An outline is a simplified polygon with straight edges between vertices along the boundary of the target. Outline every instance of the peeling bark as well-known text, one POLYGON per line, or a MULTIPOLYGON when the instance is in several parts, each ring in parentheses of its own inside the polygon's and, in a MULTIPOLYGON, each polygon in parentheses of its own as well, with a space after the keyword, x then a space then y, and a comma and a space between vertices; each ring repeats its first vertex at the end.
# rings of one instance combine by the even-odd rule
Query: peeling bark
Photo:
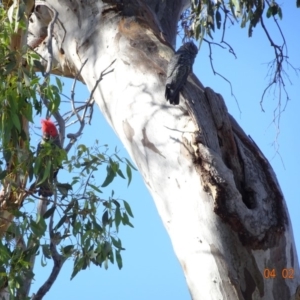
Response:
MULTIPOLYGON (((100 109, 121 140, 140 171, 155 203, 173 244, 174 250, 182 266, 193 299, 267 299, 296 299, 300 284, 298 259, 294 243, 292 229, 283 195, 270 165, 252 139, 248 137, 228 113, 222 97, 209 88, 204 88, 194 75, 190 75, 181 96, 180 106, 172 107, 165 102, 164 93, 167 65, 172 55, 176 36, 176 28, 179 14, 189 1, 164 1, 160 0, 148 1, 74 1, 59 2, 47 1, 58 13, 58 20, 55 24, 52 44, 56 72, 74 78, 84 62, 88 60, 81 73, 81 78, 91 92, 94 88, 101 71, 116 59, 113 69, 96 88, 94 98, 100 109), (275 268, 279 274, 283 268, 294 269, 294 280, 285 280, 279 276, 269 280, 264 278, 264 268, 275 268)), ((42 20, 30 23, 32 29, 28 43, 46 59, 47 53, 46 42, 37 42, 41 35, 41 24, 47 24, 48 13, 41 10, 37 13, 42 20)))

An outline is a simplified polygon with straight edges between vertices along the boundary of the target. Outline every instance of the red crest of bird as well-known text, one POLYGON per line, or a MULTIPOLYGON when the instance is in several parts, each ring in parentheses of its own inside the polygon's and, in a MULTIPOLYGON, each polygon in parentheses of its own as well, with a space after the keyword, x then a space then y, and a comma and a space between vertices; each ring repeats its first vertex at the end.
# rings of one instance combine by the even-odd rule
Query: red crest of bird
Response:
POLYGON ((43 134, 48 134, 53 138, 57 137, 58 136, 58 132, 56 127, 54 123, 49 119, 42 119, 41 122, 42 126, 42 130, 43 134))

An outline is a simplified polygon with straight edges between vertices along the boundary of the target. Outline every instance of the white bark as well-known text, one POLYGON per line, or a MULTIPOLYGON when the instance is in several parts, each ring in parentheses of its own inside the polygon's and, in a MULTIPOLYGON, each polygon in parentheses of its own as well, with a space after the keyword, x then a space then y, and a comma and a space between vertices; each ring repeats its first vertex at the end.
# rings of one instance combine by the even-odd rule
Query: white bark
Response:
MULTIPOLYGON (((67 76, 75 76, 87 58, 88 60, 80 75, 91 92, 102 70, 116 59, 112 67, 114 71, 106 76, 97 87, 94 96, 100 109, 123 143, 142 175, 170 237, 177 256, 182 266, 193 299, 276 299, 279 294, 285 299, 291 298, 300 282, 298 260, 294 244, 292 229, 282 194, 269 164, 257 147, 245 134, 228 114, 223 99, 209 89, 205 89, 194 76, 190 76, 182 97, 180 106, 174 107, 165 102, 164 95, 166 68, 173 51, 171 47, 175 40, 176 25, 179 14, 188 1, 152 1, 153 12, 143 1, 125 1, 81 2, 74 1, 62 3, 47 1, 59 14, 54 30, 53 47, 56 67, 67 76), (263 279, 264 269, 272 267, 277 269, 294 268, 294 280, 285 280, 279 277, 271 280, 263 279)), ((44 43, 34 44, 35 49, 47 59, 47 50, 44 43)), ((29 41, 37 41, 37 37, 33 35, 29 41)), ((40 32, 35 27, 31 32, 40 32)))

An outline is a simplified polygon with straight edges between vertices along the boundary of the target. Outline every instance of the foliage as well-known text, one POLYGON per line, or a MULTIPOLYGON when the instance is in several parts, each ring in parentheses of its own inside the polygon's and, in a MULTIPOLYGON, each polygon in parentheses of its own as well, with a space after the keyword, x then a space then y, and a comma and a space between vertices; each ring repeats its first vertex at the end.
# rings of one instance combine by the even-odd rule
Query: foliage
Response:
POLYGON ((37 54, 30 52, 26 52, 18 61, 19 50, 10 50, 10 38, 15 32, 15 23, 6 22, 6 13, 0 6, 0 42, 1 43, 0 52, 0 139, 3 156, 5 163, 1 160, 0 177, 2 179, 6 176, 6 180, 12 179, 9 183, 13 183, 13 173, 20 173, 29 175, 31 179, 33 175, 32 162, 33 164, 33 154, 30 150, 30 146, 28 138, 28 128, 24 127, 24 119, 28 122, 33 122, 33 108, 37 114, 42 114, 42 101, 37 99, 37 93, 46 95, 49 100, 49 111, 55 111, 59 107, 60 101, 59 90, 56 86, 49 84, 49 79, 46 85, 41 85, 39 77, 35 74, 34 65, 40 58, 37 54), (11 165, 13 161, 13 166, 7 170, 7 165, 11 165))
POLYGON ((40 58, 35 52, 19 49, 11 50, 11 38, 20 28, 25 30, 20 11, 11 11, 8 19, 6 10, 0 7, 0 148, 2 155, 0 159, 0 177, 2 188, 0 199, 1 207, 5 201, 6 207, 14 217, 8 229, 0 240, 0 291, 4 288, 8 288, 11 299, 29 299, 26 289, 35 275, 33 271, 35 256, 40 255, 43 267, 50 260, 55 263, 51 273, 57 275, 66 259, 73 258, 74 266, 71 278, 75 277, 78 272, 85 269, 91 264, 108 269, 109 262, 114 263, 121 269, 123 264, 121 252, 125 250, 118 235, 121 226, 133 226, 130 220, 133 216, 129 203, 114 196, 114 191, 107 197, 102 196, 104 191, 117 177, 127 179, 127 185, 131 183, 133 166, 128 160, 119 157, 117 151, 112 155, 108 155, 108 148, 100 146, 97 140, 93 147, 79 145, 69 161, 65 151, 45 144, 41 150, 38 158, 35 154, 35 148, 30 144, 28 123, 34 123, 34 114, 41 115, 46 108, 46 115, 57 114, 61 104, 62 83, 56 77, 56 85, 51 84, 50 78, 40 78, 35 72, 42 69, 39 62, 40 58), (63 183, 55 182, 54 200, 38 199, 31 188, 27 190, 24 185, 28 177, 30 181, 43 172, 43 177, 39 179, 40 183, 48 179, 56 167, 62 167, 74 175, 71 182, 63 183), (36 201, 48 201, 48 208, 42 215, 32 212, 36 201), (25 194, 21 208, 10 195, 25 194), (104 174, 103 182, 99 185, 100 174, 104 174), (45 166, 45 157, 53 157, 45 166), (125 169, 120 168, 125 164, 125 169), (15 180, 22 177, 21 181, 15 180))
MULTIPOLYGON (((122 268, 122 260, 121 251, 125 250, 120 239, 117 235, 121 225, 133 227, 130 219, 134 216, 127 201, 114 198, 114 190, 107 199, 100 197, 104 186, 114 173, 114 177, 126 178, 123 174, 120 165, 125 163, 127 169, 133 168, 128 160, 119 158, 116 152, 111 157, 105 153, 108 149, 101 151, 96 140, 96 145, 90 149, 83 145, 77 147, 76 155, 71 156, 71 160, 64 162, 66 169, 79 174, 73 177, 71 184, 65 183, 57 183, 57 192, 56 197, 57 201, 51 200, 49 207, 43 216, 28 212, 29 208, 35 203, 34 197, 29 197, 24 203, 22 211, 15 210, 15 218, 5 236, 0 243, 0 283, 2 287, 7 282, 12 295, 16 294, 16 290, 20 289, 24 283, 24 278, 34 278, 34 273, 31 269, 31 263, 32 255, 41 255, 41 265, 46 266, 48 261, 53 259, 51 244, 59 247, 59 253, 63 260, 73 258, 74 266, 71 279, 75 277, 78 272, 85 269, 92 264, 108 269, 109 262, 113 264, 116 262, 118 267, 122 268), (94 174, 100 170, 106 168, 106 177, 101 185, 97 184, 94 174), (70 192, 72 188, 77 188, 76 193, 70 192)), ((131 176, 127 177, 129 184, 131 176)))
POLYGON ((248 25, 248 33, 249 37, 252 36, 253 29, 258 24, 262 17, 266 4, 268 8, 266 14, 267 18, 278 16, 282 20, 282 9, 276 1, 260 0, 252 1, 254 0, 231 0, 227 3, 223 0, 217 0, 213 1, 207 0, 191 0, 191 9, 189 14, 182 17, 183 26, 185 27, 187 35, 194 37, 198 40, 202 40, 206 34, 213 39, 212 33, 217 29, 225 28, 227 19, 233 24, 234 21, 239 22, 242 29, 248 25))
MULTIPOLYGON (((287 45, 284 34, 278 21, 283 18, 283 12, 281 6, 274 0, 229 0, 228 3, 223 0, 191 0, 191 7, 182 13, 180 23, 184 33, 183 42, 187 39, 193 38, 199 41, 200 47, 204 41, 208 45, 210 62, 213 73, 221 77, 228 82, 231 88, 231 93, 234 97, 231 81, 217 71, 213 63, 212 47, 216 46, 224 49, 228 49, 230 53, 236 57, 235 51, 225 37, 228 28, 228 24, 233 25, 237 23, 243 28, 248 27, 248 37, 252 36, 254 28, 260 25, 266 37, 274 51, 274 57, 268 64, 268 74, 269 82, 262 93, 260 104, 264 112, 263 103, 266 92, 271 89, 278 90, 277 102, 275 106, 274 113, 275 117, 273 121, 279 128, 280 117, 281 113, 285 108, 290 99, 286 85, 291 82, 288 72, 293 71, 298 75, 300 71, 300 67, 295 67, 290 63, 287 45), (265 24, 265 17, 273 22, 274 26, 274 30, 269 30, 265 24), (221 31, 220 43, 213 40, 216 35, 216 28, 221 31), (280 98, 285 97, 285 102, 280 98)), ((297 0, 296 6, 300 8, 300 2, 297 0)))

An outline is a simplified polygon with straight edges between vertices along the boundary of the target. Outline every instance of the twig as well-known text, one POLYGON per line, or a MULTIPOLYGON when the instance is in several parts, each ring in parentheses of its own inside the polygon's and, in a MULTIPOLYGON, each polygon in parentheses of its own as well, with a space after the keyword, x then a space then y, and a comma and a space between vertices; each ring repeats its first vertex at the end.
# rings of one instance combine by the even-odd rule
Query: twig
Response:
POLYGON ((214 42, 212 42, 204 38, 203 37, 203 41, 204 41, 209 44, 211 45, 215 45, 218 46, 223 49, 225 49, 227 48, 218 43, 214 42))
MULTIPOLYGON (((66 152, 70 152, 69 151, 80 135, 81 135, 85 125, 84 121, 86 117, 87 109, 89 107, 91 107, 91 111, 94 103, 93 95, 100 81, 103 80, 103 77, 108 74, 114 71, 114 69, 107 71, 114 63, 116 59, 110 63, 108 67, 103 70, 100 74, 99 78, 96 82, 93 89, 92 90, 89 98, 84 106, 82 106, 83 112, 81 118, 74 107, 76 106, 72 106, 72 111, 73 115, 76 115, 77 119, 77 120, 80 124, 80 126, 79 130, 75 133, 69 133, 67 136, 70 140, 69 144, 65 147, 66 152)), ((90 115, 90 121, 92 116, 92 115, 92 111, 90 115)), ((81 71, 83 69, 81 68, 78 75, 78 77, 81 71)), ((74 90, 72 93, 73 96, 71 98, 74 96, 74 90)), ((75 87, 75 85, 72 86, 75 87)))
POLYGON ((75 108, 74 100, 75 92, 74 93, 76 85, 76 84, 79 76, 82 70, 86 63, 87 63, 88 59, 86 59, 82 65, 80 69, 77 73, 77 75, 76 75, 72 86, 71 93, 71 104, 73 112, 76 116, 78 120, 78 121, 82 122, 82 120, 79 115, 75 108))
MULTIPOLYGON (((274 50, 275 55, 275 59, 273 60, 272 64, 275 65, 275 69, 273 77, 271 81, 268 85, 264 90, 261 99, 260 104, 262 111, 264 111, 263 104, 264 97, 266 92, 275 84, 278 83, 279 85, 279 89, 283 88, 287 97, 287 102, 289 98, 288 94, 285 88, 285 84, 284 80, 282 76, 283 68, 283 62, 287 59, 287 55, 284 54, 284 48, 286 48, 286 44, 285 39, 280 28, 274 17, 275 22, 280 30, 279 29, 282 39, 283 39, 283 43, 280 47, 276 44, 275 44, 268 31, 264 23, 264 19, 261 16, 260 21, 261 25, 270 43, 274 50)), ((281 101, 281 98, 278 100, 281 101)))
POLYGON ((222 4, 221 8, 222 8, 225 15, 225 20, 224 18, 222 33, 221 43, 223 43, 229 48, 229 52, 234 55, 235 58, 237 58, 236 54, 235 54, 234 50, 230 44, 225 41, 226 24, 228 18, 233 25, 234 23, 228 16, 229 12, 226 8, 223 1, 222 0, 222 4))
MULTIPOLYGON (((52 258, 54 262, 53 268, 51 273, 49 277, 45 282, 39 289, 32 299, 35 300, 41 300, 50 289, 60 272, 63 265, 66 260, 66 258, 59 254, 56 248, 56 244, 54 240, 53 226, 53 222, 54 214, 52 214, 49 221, 50 243, 50 250, 52 258)), ((56 206, 54 202, 52 208, 56 206)))
POLYGON ((211 46, 212 42, 205 40, 204 41, 208 43, 209 49, 209 53, 210 63, 212 70, 214 74, 219 76, 229 84, 231 92, 231 94, 234 98, 235 100, 240 113, 241 113, 241 110, 239 104, 235 95, 233 92, 233 90, 231 82, 225 77, 215 70, 213 63, 212 53, 212 49, 211 46))

